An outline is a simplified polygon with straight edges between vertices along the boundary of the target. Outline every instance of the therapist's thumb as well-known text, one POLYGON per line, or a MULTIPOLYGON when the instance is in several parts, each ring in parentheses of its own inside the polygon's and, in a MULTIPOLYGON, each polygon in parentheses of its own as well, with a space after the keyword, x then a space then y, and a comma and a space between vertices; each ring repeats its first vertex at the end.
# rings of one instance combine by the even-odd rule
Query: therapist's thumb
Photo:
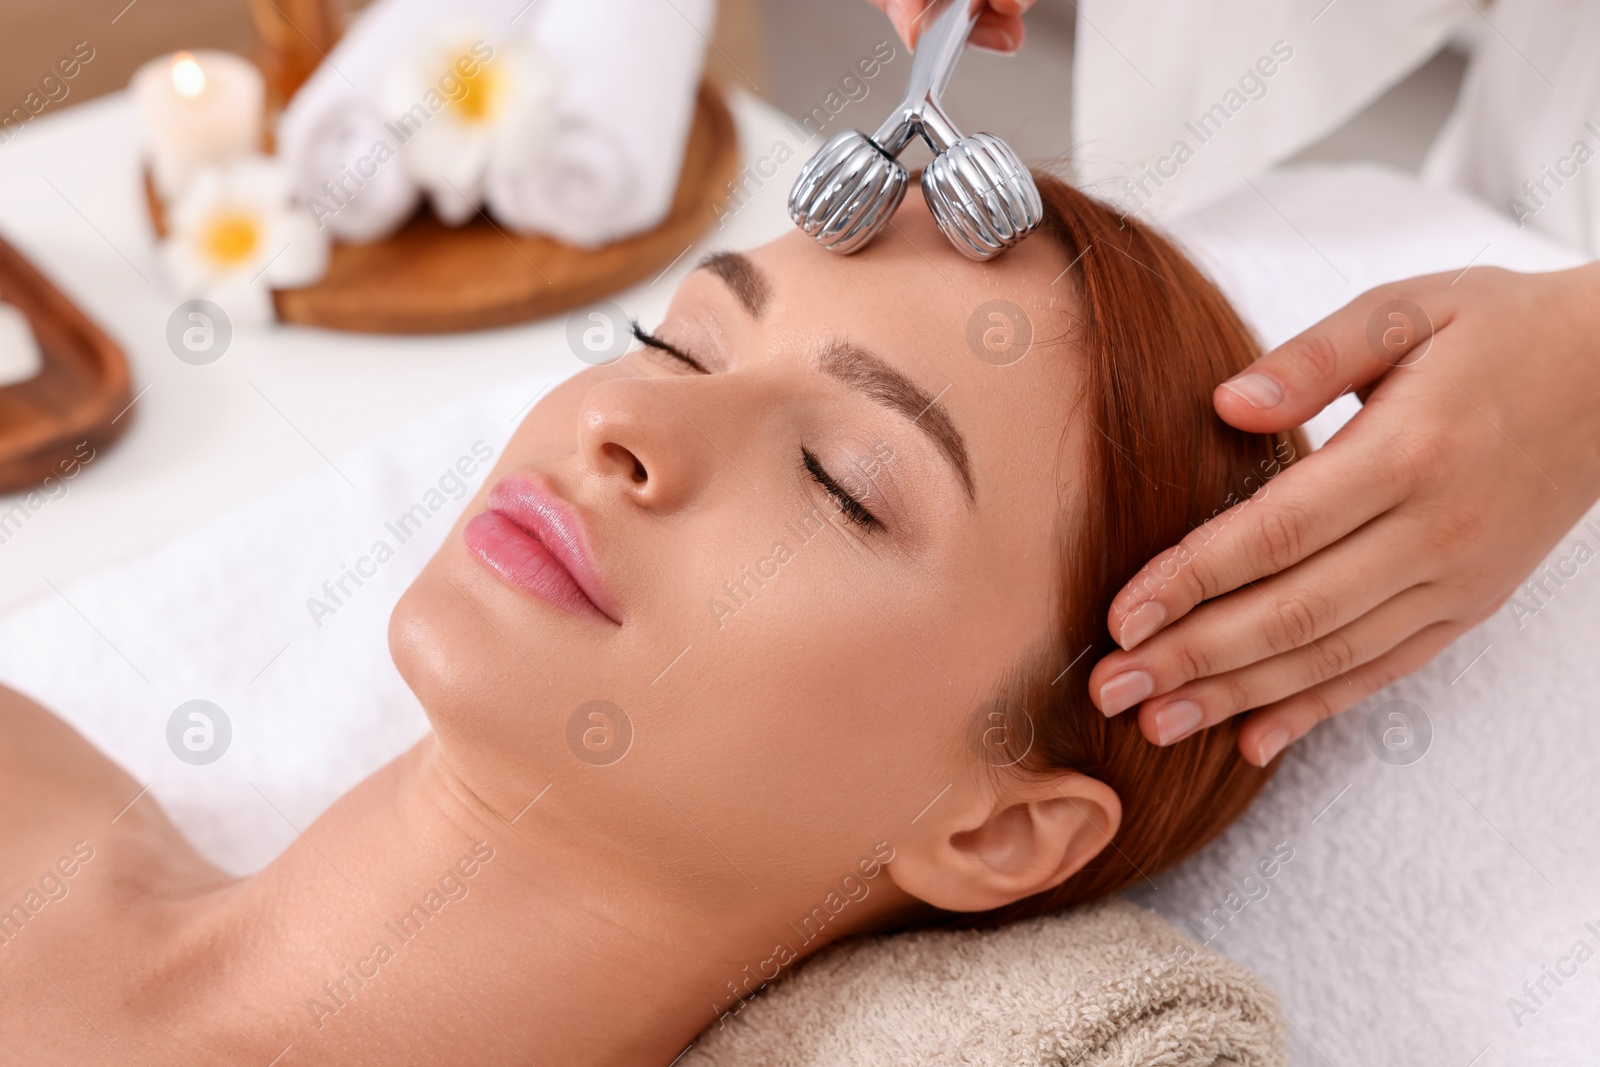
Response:
POLYGON ((1415 342, 1397 328, 1378 332, 1387 349, 1375 352, 1370 336, 1373 315, 1381 315, 1386 303, 1370 292, 1265 355, 1215 389, 1212 403, 1221 418, 1232 426, 1251 432, 1280 432, 1301 425, 1345 392, 1361 390, 1404 362, 1404 351, 1415 342))

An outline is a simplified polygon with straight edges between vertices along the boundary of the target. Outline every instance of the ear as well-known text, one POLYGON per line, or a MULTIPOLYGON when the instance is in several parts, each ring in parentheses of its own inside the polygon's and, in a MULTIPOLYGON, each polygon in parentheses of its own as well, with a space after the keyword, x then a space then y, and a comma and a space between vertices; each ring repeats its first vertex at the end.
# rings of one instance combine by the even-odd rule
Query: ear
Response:
POLYGON ((886 869, 899 889, 931 905, 950 911, 980 911, 1000 907, 1061 884, 1103 850, 1116 834, 1121 818, 1120 798, 1106 783, 1075 772, 1063 771, 1044 776, 1008 779, 999 791, 974 785, 964 795, 935 806, 926 814, 939 817, 917 838, 906 843, 886 869))

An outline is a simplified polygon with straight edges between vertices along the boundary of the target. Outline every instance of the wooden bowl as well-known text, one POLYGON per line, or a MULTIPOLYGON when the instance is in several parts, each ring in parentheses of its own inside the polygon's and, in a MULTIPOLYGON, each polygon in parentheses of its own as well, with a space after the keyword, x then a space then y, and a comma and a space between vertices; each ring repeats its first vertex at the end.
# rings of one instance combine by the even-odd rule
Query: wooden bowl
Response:
POLYGON ((70 477, 96 451, 116 441, 132 422, 129 368, 124 353, 109 337, 11 245, 0 239, 0 299, 19 308, 26 316, 40 348, 43 366, 36 377, 0 388, 0 495, 36 487, 50 477, 70 477))

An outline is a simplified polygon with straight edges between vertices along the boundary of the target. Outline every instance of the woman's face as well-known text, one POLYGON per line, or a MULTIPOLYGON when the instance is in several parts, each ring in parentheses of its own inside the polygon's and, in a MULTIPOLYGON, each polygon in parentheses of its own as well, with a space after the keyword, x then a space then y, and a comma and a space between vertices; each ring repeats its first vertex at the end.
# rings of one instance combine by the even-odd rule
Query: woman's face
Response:
POLYGON ((1062 513, 1070 514, 1081 441, 1075 394, 1067 258, 1040 237, 985 265, 956 254, 913 190, 886 233, 859 255, 835 256, 797 232, 689 275, 653 335, 699 365, 648 347, 570 378, 539 400, 439 551, 396 608, 390 631, 395 661, 429 713, 446 756, 480 796, 513 814, 549 784, 541 815, 579 817, 595 846, 625 849, 670 868, 720 865, 701 832, 753 883, 805 871, 850 870, 880 840, 898 848, 921 810, 978 763, 967 740, 973 718, 1014 664, 1041 644, 1052 617, 1062 513), (1005 351, 1008 306, 1031 319, 1034 347, 1005 351), (549 554, 521 530, 542 524, 546 543, 566 543, 549 554))

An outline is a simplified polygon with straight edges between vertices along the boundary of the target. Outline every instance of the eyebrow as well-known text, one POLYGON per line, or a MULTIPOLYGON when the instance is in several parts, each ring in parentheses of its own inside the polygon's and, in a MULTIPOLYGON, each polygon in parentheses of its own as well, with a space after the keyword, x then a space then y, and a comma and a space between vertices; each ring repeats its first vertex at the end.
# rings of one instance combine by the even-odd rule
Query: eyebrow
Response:
MULTIPOLYGON (((823 372, 882 406, 901 413, 931 439, 952 466, 970 502, 975 502, 975 486, 969 457, 962 436, 945 408, 935 397, 879 357, 852 342, 837 339, 830 342, 820 359, 823 372)), ((766 274, 745 255, 735 252, 718 252, 707 257, 698 265, 720 277, 752 318, 760 318, 769 303, 771 288, 766 274)))
POLYGON ((770 287, 766 275, 745 255, 735 252, 719 252, 708 256, 699 264, 699 268, 709 270, 721 278, 745 310, 754 318, 761 318, 770 298, 770 287))
POLYGON ((870 352, 852 342, 836 339, 824 350, 820 366, 825 373, 880 405, 903 415, 932 440, 952 466, 970 502, 975 501, 975 487, 969 458, 962 436, 952 420, 947 409, 934 397, 901 372, 870 352))

